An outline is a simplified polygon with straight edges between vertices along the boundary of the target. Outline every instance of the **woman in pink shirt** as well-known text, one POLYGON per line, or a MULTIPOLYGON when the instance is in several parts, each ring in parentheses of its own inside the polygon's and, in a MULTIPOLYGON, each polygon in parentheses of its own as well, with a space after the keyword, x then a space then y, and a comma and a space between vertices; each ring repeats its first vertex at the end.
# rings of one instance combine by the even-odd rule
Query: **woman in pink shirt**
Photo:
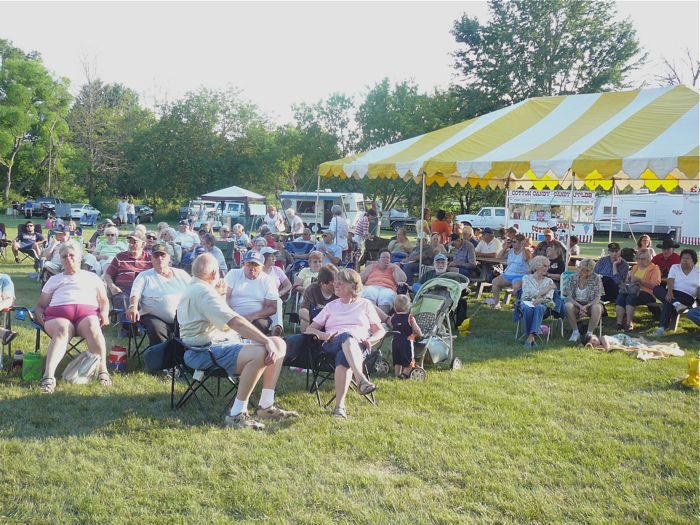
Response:
POLYGON ((81 269, 81 258, 72 242, 67 242, 60 248, 59 252, 64 271, 51 277, 43 287, 38 304, 34 310, 34 316, 51 338, 47 352, 45 373, 40 383, 43 393, 52 394, 56 387, 55 370, 66 352, 68 343, 75 334, 82 336, 87 343, 88 351, 100 357, 98 379, 103 386, 111 386, 112 382, 106 367, 106 344, 101 328, 109 324, 109 304, 104 283, 97 275, 81 269))
POLYGON ((328 303, 314 319, 305 332, 314 335, 323 342, 323 351, 335 356, 335 381, 336 403, 332 416, 345 419, 347 416, 345 400, 352 376, 353 374, 360 393, 367 396, 377 388, 363 373, 362 365, 364 358, 369 352, 372 346, 383 338, 385 333, 374 305, 366 299, 362 298, 362 283, 359 273, 350 269, 343 269, 337 273, 334 282, 334 292, 338 299, 328 303))

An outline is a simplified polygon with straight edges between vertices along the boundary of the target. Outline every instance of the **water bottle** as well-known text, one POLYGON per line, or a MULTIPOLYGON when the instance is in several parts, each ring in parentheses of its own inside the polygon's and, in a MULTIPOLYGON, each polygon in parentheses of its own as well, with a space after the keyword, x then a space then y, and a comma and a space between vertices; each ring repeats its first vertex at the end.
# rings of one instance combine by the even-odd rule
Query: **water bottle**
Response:
POLYGON ((15 318, 20 321, 22 321, 26 320, 26 313, 27 313, 25 309, 19 309, 15 311, 15 318))
POLYGON ((22 351, 17 349, 14 353, 13 358, 13 362, 12 367, 14 371, 20 371, 22 367, 24 355, 22 351))

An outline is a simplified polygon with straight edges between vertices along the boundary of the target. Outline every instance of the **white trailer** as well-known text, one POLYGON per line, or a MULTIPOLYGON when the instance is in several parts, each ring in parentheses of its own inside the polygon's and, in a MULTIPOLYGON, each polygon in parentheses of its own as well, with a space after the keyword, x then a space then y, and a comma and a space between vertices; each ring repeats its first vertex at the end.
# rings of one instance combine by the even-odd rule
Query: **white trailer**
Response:
POLYGON ((681 243, 700 246, 700 194, 695 193, 687 193, 683 195, 683 210, 681 227, 678 233, 678 239, 681 243))
POLYGON ((329 190, 323 190, 318 193, 314 192, 295 192, 287 191, 279 193, 279 198, 284 208, 293 208, 302 219, 306 226, 311 227, 323 228, 328 227, 332 218, 331 208, 335 205, 341 206, 343 213, 352 229, 358 219, 365 211, 365 201, 362 193, 347 193, 333 192, 329 190), (318 211, 316 208, 318 198, 318 211))
POLYGON ((614 196, 614 202, 610 195, 600 196, 596 199, 594 214, 594 224, 596 231, 609 232, 612 227, 612 232, 642 234, 655 234, 661 236, 675 236, 683 223, 684 203, 684 194, 652 193, 641 191, 637 193, 614 196))

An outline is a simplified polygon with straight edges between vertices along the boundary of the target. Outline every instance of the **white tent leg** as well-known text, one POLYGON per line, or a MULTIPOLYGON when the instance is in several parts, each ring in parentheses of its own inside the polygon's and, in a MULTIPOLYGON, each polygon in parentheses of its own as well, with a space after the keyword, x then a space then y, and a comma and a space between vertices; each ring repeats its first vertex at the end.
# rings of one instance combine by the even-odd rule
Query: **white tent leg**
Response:
POLYGON ((571 254, 570 253, 570 243, 571 231, 573 216, 574 197, 575 187, 575 172, 571 171, 572 179, 570 197, 569 217, 567 230, 566 243, 565 245, 566 253, 565 267, 568 267, 571 254))
POLYGON ((614 210, 615 194, 616 186, 613 178, 613 183, 611 196, 610 217, 609 234, 608 243, 611 243, 612 241, 613 224, 614 210))
MULTIPOLYGON (((422 186, 421 209, 421 215, 420 219, 422 222, 424 215, 426 195, 426 175, 424 171, 422 174, 422 186)), ((424 236, 422 232, 416 232, 419 240, 419 280, 422 272, 422 265, 423 245, 425 241, 424 236)))
MULTIPOLYGON (((321 177, 320 172, 317 177, 317 188, 316 192, 315 213, 315 226, 316 224, 320 224, 318 215, 319 213, 320 191, 320 185, 321 177)), ((318 233, 316 230, 314 233, 318 233)))

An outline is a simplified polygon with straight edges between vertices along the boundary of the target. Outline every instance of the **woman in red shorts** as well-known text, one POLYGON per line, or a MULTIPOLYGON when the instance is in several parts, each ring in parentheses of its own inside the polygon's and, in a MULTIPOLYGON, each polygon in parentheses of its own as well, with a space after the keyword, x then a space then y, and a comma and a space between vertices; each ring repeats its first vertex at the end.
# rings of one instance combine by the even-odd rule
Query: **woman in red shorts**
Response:
POLYGON ((47 353, 45 374, 40 383, 43 392, 49 394, 54 392, 56 383, 54 375, 57 367, 66 352, 68 343, 75 334, 80 335, 86 340, 88 351, 100 356, 98 379, 103 386, 111 386, 112 382, 106 367, 106 344, 101 328, 108 324, 109 305, 104 283, 97 275, 81 269, 81 258, 72 242, 68 242, 61 247, 59 252, 64 271, 51 277, 44 286, 34 313, 36 320, 43 325, 51 340, 47 353))

